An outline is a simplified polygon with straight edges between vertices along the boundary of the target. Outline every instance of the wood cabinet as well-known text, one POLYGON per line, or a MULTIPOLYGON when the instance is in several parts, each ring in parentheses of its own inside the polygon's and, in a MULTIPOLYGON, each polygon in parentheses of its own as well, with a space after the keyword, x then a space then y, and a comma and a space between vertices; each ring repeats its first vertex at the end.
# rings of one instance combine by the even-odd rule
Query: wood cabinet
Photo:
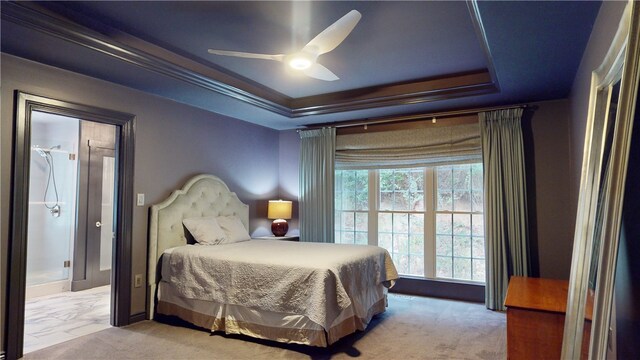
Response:
MULTIPOLYGON (((568 288, 568 281, 537 278, 519 277, 512 277, 509 284, 505 301, 507 309, 507 359, 560 359, 561 353, 568 288)), ((586 317, 583 341, 582 358, 586 359, 588 355, 588 350, 592 308, 592 297, 590 296, 587 301, 586 317)))

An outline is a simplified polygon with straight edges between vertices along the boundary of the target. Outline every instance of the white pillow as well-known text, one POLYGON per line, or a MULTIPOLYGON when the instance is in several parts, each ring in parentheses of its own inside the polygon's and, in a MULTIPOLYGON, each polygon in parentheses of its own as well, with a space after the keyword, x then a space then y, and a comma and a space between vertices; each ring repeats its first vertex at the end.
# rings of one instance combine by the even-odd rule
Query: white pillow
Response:
POLYGON ((227 242, 227 237, 225 233, 221 228, 214 216, 206 217, 183 219, 183 223, 194 238, 199 244, 208 245, 218 245, 227 242))
POLYGON ((226 234, 227 239, 229 243, 250 240, 250 236, 240 219, 236 216, 221 216, 217 218, 218 223, 223 230, 226 234))

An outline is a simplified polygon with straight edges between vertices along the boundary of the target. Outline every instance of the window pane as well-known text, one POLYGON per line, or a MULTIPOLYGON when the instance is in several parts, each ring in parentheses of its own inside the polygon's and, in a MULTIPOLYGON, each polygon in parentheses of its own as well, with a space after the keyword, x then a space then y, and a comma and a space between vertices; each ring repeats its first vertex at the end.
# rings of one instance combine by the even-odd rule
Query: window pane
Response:
POLYGON ((410 181, 409 180, 409 174, 407 170, 395 170, 394 173, 394 189, 397 190, 408 190, 410 181))
POLYGON ((471 235, 471 215, 467 214, 453 214, 453 234, 460 235, 471 235))
POLYGON ((452 258, 450 257, 437 256, 436 263, 436 277, 450 278, 453 276, 452 265, 452 258))
POLYGON ((472 189, 474 190, 478 190, 482 191, 483 189, 483 168, 482 164, 472 164, 471 167, 472 175, 471 180, 472 178, 472 189))
POLYGON ((453 211, 460 211, 471 212, 471 192, 462 190, 454 190, 453 195, 453 211))
POLYGON ((413 192, 423 191, 424 189, 424 170, 422 169, 413 169, 415 170, 411 170, 410 177, 411 182, 411 186, 410 190, 413 192))
POLYGON ((481 191, 474 191, 472 194, 472 211, 475 212, 483 212, 483 195, 481 191))
POLYGON ((356 232, 355 235, 355 243, 361 245, 367 245, 368 243, 368 239, 367 232, 356 232))
POLYGON ((450 214, 436 214, 436 234, 452 234, 452 215, 450 214))
POLYGON ((403 255, 397 254, 394 259, 394 262, 396 266, 398 273, 403 274, 408 274, 409 272, 408 261, 408 257, 407 255, 403 255))
POLYGON ((368 210, 368 171, 361 171, 356 171, 356 210, 368 210))
POLYGON ((438 189, 437 192, 437 210, 440 211, 452 211, 453 209, 453 192, 450 190, 444 190, 438 189))
POLYGON ((472 252, 473 258, 477 258, 481 259, 485 258, 485 246, 484 237, 473 237, 472 240, 472 252))
POLYGON ((409 216, 410 228, 410 232, 413 234, 423 234, 424 232, 424 215, 422 214, 410 214, 409 216))
POLYGON ((424 236, 421 234, 411 234, 409 240, 409 251, 411 254, 422 255, 424 254, 424 236))
POLYGON ((380 232, 384 232, 391 233, 392 231, 392 214, 390 213, 379 213, 378 216, 378 231, 380 232))
POLYGON ((407 234, 408 232, 408 214, 404 213, 393 213, 393 232, 396 233, 400 233, 407 234))
POLYGON ((473 273, 472 280, 477 281, 485 282, 486 281, 485 268, 485 262, 486 261, 482 260, 473 259, 472 264, 473 262, 473 273))
POLYGON ((452 189, 452 168, 448 166, 441 166, 437 168, 437 188, 440 190, 448 191, 452 189))
POLYGON ((392 234, 380 233, 378 235, 378 246, 379 246, 386 249, 389 253, 392 253, 392 234))
POLYGON ((424 257, 422 256, 410 255, 409 258, 409 272, 411 275, 420 276, 424 276, 424 257))
POLYGON ((484 221, 483 216, 484 215, 481 214, 477 215, 472 215, 472 235, 477 236, 484 236, 484 221))
POLYGON ((438 277, 447 277, 460 280, 485 281, 484 257, 485 253, 483 210, 483 180, 482 163, 465 165, 443 166, 437 167, 437 178, 436 193, 437 197, 436 220, 436 273, 438 277))
POLYGON ((416 211, 424 211, 424 194, 421 190, 420 192, 414 192, 410 194, 410 201, 411 209, 409 210, 416 211))
POLYGON ((409 192, 407 191, 396 191, 394 193, 393 210, 410 210, 409 201, 409 192))
POLYGON ((453 257, 453 266, 454 270, 453 277, 456 279, 468 280, 472 280, 471 275, 471 259, 465 258, 457 258, 453 257))
POLYGON ((407 254, 409 249, 408 242, 408 236, 405 234, 394 234, 393 237, 393 252, 401 254, 407 254))
POLYGON ((345 231, 354 231, 355 229, 354 217, 355 213, 351 212, 345 212, 342 212, 342 230, 345 231))
POLYGON ((342 209, 345 210, 355 210, 355 193, 353 192, 344 192, 343 195, 342 209))
POLYGON ((368 243, 367 237, 368 225, 368 213, 365 211, 369 209, 368 200, 368 170, 337 170, 335 173, 335 195, 334 199, 335 215, 335 243, 364 243, 368 243), (365 210, 362 212, 357 212, 353 210, 365 210))
POLYGON ((342 243, 349 244, 353 244, 355 239, 355 235, 354 232, 343 232, 342 235, 342 243))
POLYGON ((368 214, 363 212, 359 212, 355 214, 356 218, 355 229, 357 231, 365 232, 365 234, 368 230, 368 214))
POLYGON ((470 190, 471 186, 470 165, 459 165, 453 167, 453 186, 454 190, 470 190))
POLYGON ((453 252, 452 237, 450 236, 442 235, 438 235, 436 238, 436 254, 439 255, 448 256, 452 256, 453 252))
POLYGON ((471 257, 471 238, 463 236, 453 236, 453 255, 459 257, 471 257))
POLYGON ((387 211, 393 209, 394 193, 391 191, 381 191, 380 194, 380 203, 379 210, 387 211))
POLYGON ((393 170, 379 170, 380 185, 380 191, 393 191, 393 170))

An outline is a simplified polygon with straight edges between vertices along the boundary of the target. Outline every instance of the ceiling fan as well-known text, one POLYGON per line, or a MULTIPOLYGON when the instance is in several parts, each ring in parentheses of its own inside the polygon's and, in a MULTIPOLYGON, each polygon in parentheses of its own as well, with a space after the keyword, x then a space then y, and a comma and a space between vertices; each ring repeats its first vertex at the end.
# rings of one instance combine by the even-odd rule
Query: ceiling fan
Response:
POLYGON ((334 81, 340 79, 333 72, 317 62, 318 56, 326 53, 336 48, 350 33, 354 28, 362 16, 357 10, 352 10, 320 33, 308 43, 299 51, 291 54, 262 54, 232 51, 208 49, 209 53, 218 55, 260 59, 279 61, 289 65, 293 69, 300 71, 306 75, 313 78, 326 81, 334 81))

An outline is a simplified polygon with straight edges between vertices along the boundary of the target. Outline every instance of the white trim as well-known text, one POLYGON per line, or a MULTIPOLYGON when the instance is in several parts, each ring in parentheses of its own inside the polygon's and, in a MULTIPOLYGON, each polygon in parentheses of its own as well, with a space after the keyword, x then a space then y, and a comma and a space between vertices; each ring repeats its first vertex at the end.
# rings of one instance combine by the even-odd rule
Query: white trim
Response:
POLYGON ((603 228, 600 240, 601 245, 590 343, 590 358, 604 358, 607 350, 608 329, 610 321, 614 279, 627 163, 638 83, 639 31, 638 8, 633 1, 628 1, 615 36, 602 64, 592 74, 588 113, 576 224, 562 350, 562 359, 577 359, 581 355, 585 306, 592 252, 593 236, 598 199, 601 188, 600 183, 606 179, 600 179, 603 153, 604 130, 609 120, 607 111, 611 94, 611 85, 621 78, 621 87, 610 159, 610 180, 603 189, 603 228), (631 25, 634 29, 629 40, 631 25))

